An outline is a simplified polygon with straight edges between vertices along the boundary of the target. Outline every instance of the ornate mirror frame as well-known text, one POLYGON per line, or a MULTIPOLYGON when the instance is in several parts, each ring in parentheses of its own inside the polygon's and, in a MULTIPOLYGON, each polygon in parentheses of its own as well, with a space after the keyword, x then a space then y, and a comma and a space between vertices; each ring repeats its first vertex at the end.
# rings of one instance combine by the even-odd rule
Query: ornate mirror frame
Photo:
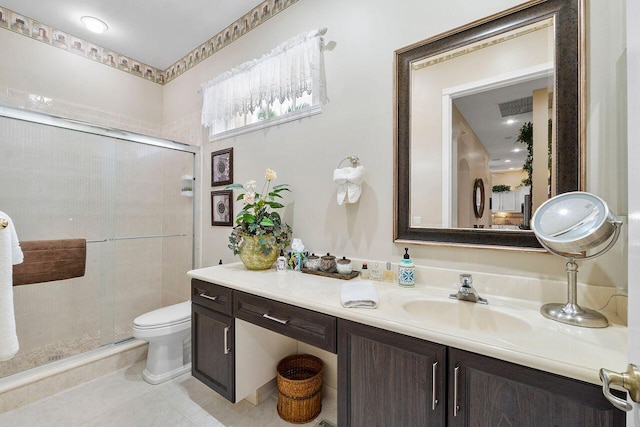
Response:
POLYGON ((555 18, 555 58, 556 124, 555 129, 557 145, 556 162, 556 194, 572 191, 582 190, 585 182, 585 77, 584 54, 585 50, 584 23, 584 0, 535 0, 395 51, 395 94, 394 125, 395 150, 394 213, 394 242, 401 243, 436 244, 500 248, 522 250, 540 250, 541 247, 532 231, 479 229, 427 228, 410 227, 410 187, 411 183, 410 130, 411 104, 410 99, 411 63, 419 59, 439 54, 461 46, 548 18, 555 18))
POLYGON ((481 178, 476 178, 474 182, 473 191, 473 204, 474 214, 476 218, 482 218, 484 212, 485 204, 485 192, 484 183, 481 178))

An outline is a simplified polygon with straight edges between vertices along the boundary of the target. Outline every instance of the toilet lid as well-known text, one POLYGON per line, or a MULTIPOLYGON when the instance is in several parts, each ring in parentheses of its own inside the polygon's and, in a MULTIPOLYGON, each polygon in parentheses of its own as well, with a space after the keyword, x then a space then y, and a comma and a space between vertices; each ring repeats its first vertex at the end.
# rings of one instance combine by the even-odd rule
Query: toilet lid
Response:
POLYGON ((191 320, 191 301, 187 301, 185 302, 157 309, 139 316, 134 321, 135 327, 148 328, 161 327, 173 324, 182 323, 191 320))

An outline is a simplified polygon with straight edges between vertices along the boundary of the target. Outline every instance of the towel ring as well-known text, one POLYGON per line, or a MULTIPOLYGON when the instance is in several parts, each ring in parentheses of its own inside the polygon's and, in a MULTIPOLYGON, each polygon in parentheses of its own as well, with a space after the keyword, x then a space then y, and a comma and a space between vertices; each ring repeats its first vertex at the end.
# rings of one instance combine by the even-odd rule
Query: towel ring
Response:
POLYGON ((6 228, 9 224, 7 220, 3 218, 0 218, 0 229, 2 229, 6 228))
POLYGON ((336 169, 339 169, 343 162, 347 161, 347 160, 351 162, 352 166, 352 167, 356 167, 359 163, 359 159, 358 156, 348 156, 340 161, 336 169))

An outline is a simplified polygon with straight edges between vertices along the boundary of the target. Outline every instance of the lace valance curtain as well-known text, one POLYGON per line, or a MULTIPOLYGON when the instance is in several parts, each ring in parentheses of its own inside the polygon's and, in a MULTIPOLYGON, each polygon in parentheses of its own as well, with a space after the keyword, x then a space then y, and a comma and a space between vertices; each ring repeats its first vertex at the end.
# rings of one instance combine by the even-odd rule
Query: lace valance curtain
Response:
POLYGON ((272 104, 275 100, 281 103, 286 99, 295 99, 305 92, 322 91, 320 74, 321 70, 320 51, 326 28, 297 35, 283 43, 264 56, 242 64, 201 85, 201 90, 203 97, 202 124, 210 130, 210 136, 227 129, 220 129, 221 125, 241 114, 252 113, 264 103, 272 104))

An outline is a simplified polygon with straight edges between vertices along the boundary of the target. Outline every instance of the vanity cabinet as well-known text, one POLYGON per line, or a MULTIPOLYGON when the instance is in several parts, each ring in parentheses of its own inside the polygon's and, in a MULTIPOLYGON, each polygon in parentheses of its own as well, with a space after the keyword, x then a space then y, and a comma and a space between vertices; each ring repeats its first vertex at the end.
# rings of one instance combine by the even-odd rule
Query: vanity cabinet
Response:
POLYGON ((338 323, 338 388, 338 425, 355 427, 366 426, 444 426, 446 413, 445 394, 446 350, 445 346, 436 344, 384 330, 340 319, 338 323))
POLYGON ((511 426, 616 427, 625 425, 625 414, 613 407, 603 396, 600 387, 507 362, 352 322, 339 320, 338 329, 339 401, 338 406, 338 425, 345 426, 382 425, 387 426, 511 426))
POLYGON ((230 289, 213 284, 193 279, 192 284, 192 375, 230 401, 235 401, 235 327, 234 319, 231 315, 232 305, 232 293, 230 289))
POLYGON ((500 425, 535 426, 622 426, 626 424, 625 414, 611 405, 604 397, 600 387, 590 384, 458 349, 449 348, 448 353, 449 364, 448 404, 448 426, 495 426, 500 425))
POLYGON ((246 398, 254 404, 258 403, 257 390, 275 377, 278 362, 285 357, 296 353, 299 340, 336 353, 336 321, 335 317, 250 294, 192 278, 191 294, 192 304, 192 375, 230 401, 237 402, 246 398))

